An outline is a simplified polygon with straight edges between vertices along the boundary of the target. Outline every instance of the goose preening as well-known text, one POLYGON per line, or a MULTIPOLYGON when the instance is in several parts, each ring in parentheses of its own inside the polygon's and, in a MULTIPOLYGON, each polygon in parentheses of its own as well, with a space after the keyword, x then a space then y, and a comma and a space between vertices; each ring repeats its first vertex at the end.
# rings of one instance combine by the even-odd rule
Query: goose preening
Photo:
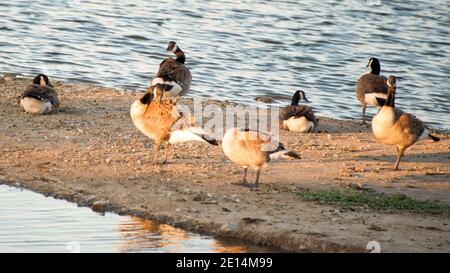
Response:
POLYGON ((244 176, 241 185, 248 186, 246 178, 247 178, 247 169, 251 167, 256 170, 256 174, 255 187, 258 187, 261 167, 269 162, 273 159, 288 158, 300 159, 299 155, 286 149, 283 144, 279 143, 275 144, 271 142, 271 137, 258 131, 244 130, 236 128, 231 128, 226 132, 222 141, 222 147, 225 154, 231 161, 243 167, 244 169, 244 176))
POLYGON ((152 81, 152 85, 161 84, 167 84, 166 92, 163 94, 166 96, 183 96, 189 91, 192 79, 191 73, 185 64, 185 55, 178 45, 173 40, 168 43, 167 51, 169 51, 176 55, 176 59, 168 58, 162 61, 159 67, 159 69, 155 77, 152 81))
POLYGON ((393 168, 397 171, 401 159, 406 148, 423 139, 431 138, 434 141, 439 141, 440 139, 432 135, 421 120, 412 115, 395 108, 396 77, 390 76, 387 82, 388 90, 386 102, 372 120, 372 130, 376 138, 385 144, 392 145, 396 145, 398 153, 397 159, 393 168))
POLYGON ((143 134, 155 141, 154 150, 154 157, 153 164, 157 164, 158 160, 158 155, 162 142, 167 143, 163 164, 167 161, 168 153, 172 143, 173 144, 190 141, 198 141, 207 142, 213 145, 218 145, 217 141, 207 136, 200 127, 188 127, 177 130, 173 130, 174 124, 183 117, 183 114, 176 110, 176 101, 168 99, 161 99, 166 88, 165 84, 156 84, 148 88, 145 94, 131 105, 130 114, 134 124, 143 134))
POLYGON ((20 98, 20 105, 26 113, 37 114, 46 114, 56 112, 59 108, 60 104, 56 90, 54 89, 47 76, 43 74, 38 74, 34 79, 32 85, 28 86, 26 90, 22 94, 20 98))
POLYGON ((279 119, 279 125, 281 129, 287 130, 295 132, 311 132, 317 124, 317 121, 314 115, 313 109, 311 107, 304 105, 299 105, 299 101, 302 100, 307 101, 304 91, 299 90, 294 93, 292 98, 291 105, 286 106, 281 109, 279 119))
POLYGON ((357 97, 361 104, 362 108, 362 124, 366 124, 365 118, 365 114, 367 105, 372 105, 378 107, 382 107, 387 97, 387 87, 386 83, 387 79, 386 77, 380 75, 381 66, 379 60, 376 58, 370 58, 368 63, 366 67, 370 67, 370 73, 361 76, 357 82, 356 87, 356 93, 357 97))

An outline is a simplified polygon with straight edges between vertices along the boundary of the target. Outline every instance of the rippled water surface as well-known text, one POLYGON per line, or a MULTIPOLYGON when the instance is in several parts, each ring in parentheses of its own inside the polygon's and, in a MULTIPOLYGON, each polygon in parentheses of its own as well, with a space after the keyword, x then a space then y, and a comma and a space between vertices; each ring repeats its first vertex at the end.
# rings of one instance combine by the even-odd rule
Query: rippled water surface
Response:
POLYGON ((303 88, 319 115, 343 118, 356 118, 360 116, 360 108, 354 93, 355 80, 366 71, 364 67, 370 57, 375 56, 381 60, 383 74, 398 76, 398 105, 438 128, 450 129, 450 66, 449 13, 450 1, 411 1, 363 0, 329 1, 134 1, 16 1, 0 1, 0 72, 32 75, 42 71, 57 79, 89 82, 102 85, 143 91, 156 71, 160 61, 169 55, 164 51, 168 40, 176 40, 187 55, 187 64, 194 76, 190 96, 209 97, 253 104, 257 96, 287 97, 275 103, 287 103, 294 90, 303 88))
POLYGON ((11 187, 4 185, 0 185, 0 253, 5 252, 250 252, 264 252, 269 250, 263 248, 247 246, 242 244, 218 241, 207 236, 203 236, 181 230, 168 225, 158 225, 153 222, 135 217, 121 216, 111 213, 106 213, 103 217, 87 208, 81 208, 72 203, 45 197, 36 193, 11 187))

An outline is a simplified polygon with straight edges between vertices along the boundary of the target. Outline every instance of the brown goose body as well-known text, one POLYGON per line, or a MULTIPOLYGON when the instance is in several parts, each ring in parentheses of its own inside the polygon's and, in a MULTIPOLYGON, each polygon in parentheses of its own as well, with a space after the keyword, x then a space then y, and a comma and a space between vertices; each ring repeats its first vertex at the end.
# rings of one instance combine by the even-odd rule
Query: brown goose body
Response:
POLYGON ((38 74, 35 78, 32 85, 28 86, 26 90, 22 94, 20 97, 20 105, 26 113, 35 114, 48 114, 56 112, 59 109, 60 105, 57 92, 50 83, 47 76, 43 74, 38 74))
POLYGON ((314 115, 313 109, 311 107, 303 105, 291 105, 281 108, 279 119, 280 119, 280 128, 291 131, 298 132, 309 132, 313 130, 314 126, 317 126, 317 121, 314 115))
POLYGON ((376 106, 382 106, 377 101, 373 101, 369 100, 367 94, 385 94, 380 96, 380 98, 386 99, 387 93, 387 86, 386 84, 387 78, 381 75, 367 74, 361 76, 357 82, 356 87, 356 92, 358 100, 363 104, 368 104, 376 106))
POLYGON ((294 93, 291 104, 286 106, 282 108, 279 114, 279 125, 281 129, 287 130, 295 132, 311 132, 318 123, 315 117, 313 109, 311 107, 304 105, 299 105, 299 101, 302 99, 308 101, 303 91, 298 90, 294 93))
POLYGON ((421 140, 429 138, 436 142, 440 139, 432 135, 421 120, 410 114, 404 112, 399 109, 395 108, 395 101, 396 79, 394 76, 390 76, 387 82, 388 84, 388 96, 385 105, 381 107, 380 111, 372 118, 372 130, 375 137, 384 144, 390 145, 394 145, 397 147, 398 155, 397 160, 393 168, 397 170, 401 159, 406 148, 421 140))
POLYGON ((215 140, 204 135, 201 129, 194 127, 189 127, 184 129, 174 130, 175 124, 183 117, 182 113, 177 110, 176 100, 162 99, 165 86, 158 84, 148 88, 145 94, 131 105, 130 112, 131 119, 138 130, 148 137, 155 141, 154 151, 155 151, 153 163, 157 164, 159 151, 162 143, 167 143, 165 157, 163 163, 167 161, 169 149, 172 144, 189 141, 200 141, 207 142, 213 145, 218 145, 215 140))
POLYGON ((175 54, 177 57, 176 59, 172 58, 168 58, 162 61, 157 72, 155 77, 152 82, 152 86, 158 83, 172 86, 173 89, 170 89, 165 92, 165 96, 183 96, 189 91, 191 84, 192 76, 190 71, 185 64, 185 55, 183 51, 177 46, 175 42, 169 42, 167 50, 175 54))
POLYGON ((357 98, 361 104, 362 110, 362 123, 365 124, 365 112, 368 105, 379 107, 383 106, 385 101, 387 97, 387 83, 386 85, 387 78, 381 75, 380 74, 380 65, 378 59, 374 58, 371 58, 367 66, 371 68, 371 73, 361 76, 358 80, 356 84, 356 94, 357 98))
POLYGON ((257 131, 243 130, 236 128, 231 128, 226 132, 222 141, 222 147, 225 154, 232 162, 241 166, 244 168, 244 177, 242 183, 243 185, 247 185, 246 175, 247 177, 247 169, 250 167, 256 170, 257 174, 255 184, 255 186, 258 186, 261 167, 273 159, 282 158, 291 158, 300 159, 300 157, 295 153, 285 149, 284 144, 273 142, 270 136, 261 133, 257 131))

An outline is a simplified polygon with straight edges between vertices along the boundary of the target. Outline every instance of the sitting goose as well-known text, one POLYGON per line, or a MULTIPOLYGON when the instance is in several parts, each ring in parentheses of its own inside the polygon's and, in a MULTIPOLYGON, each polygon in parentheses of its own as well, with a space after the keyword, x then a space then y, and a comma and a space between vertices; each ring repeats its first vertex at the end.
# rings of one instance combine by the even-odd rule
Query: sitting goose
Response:
POLYGON ((390 76, 387 82, 388 90, 386 102, 372 120, 372 130, 375 137, 385 144, 397 146, 398 156, 394 166, 394 170, 398 170, 399 163, 406 148, 423 139, 431 138, 434 141, 439 141, 440 139, 432 135, 421 120, 410 114, 404 112, 395 107, 396 77, 390 76))
POLYGON ((131 105, 130 112, 131 117, 134 124, 143 134, 155 141, 154 150, 155 151, 153 163, 154 165, 158 164, 158 154, 162 143, 166 141, 167 145, 163 165, 167 160, 169 149, 172 144, 190 141, 198 141, 207 142, 213 145, 218 145, 217 141, 205 135, 202 129, 197 127, 189 127, 177 130, 173 130, 174 124, 183 117, 183 114, 175 110, 176 102, 169 99, 161 99, 166 88, 166 85, 156 84, 148 88, 145 94, 131 105))
POLYGON ((378 107, 383 106, 387 96, 387 86, 386 84, 387 78, 379 74, 381 69, 379 60, 376 58, 370 58, 368 63, 366 67, 370 68, 370 73, 365 75, 361 76, 357 82, 356 87, 356 93, 357 97, 361 104, 362 108, 362 120, 361 124, 366 124, 365 117, 365 113, 367 105, 372 105, 378 107))
POLYGON ((185 65, 185 54, 178 46, 173 40, 168 43, 167 51, 169 51, 176 55, 177 59, 169 58, 162 61, 157 72, 156 77, 152 81, 152 85, 161 84, 167 85, 167 91, 163 94, 166 96, 183 96, 189 91, 192 79, 191 74, 189 70, 185 65))
POLYGON ((305 94, 302 90, 298 90, 293 94, 291 105, 286 106, 281 110, 279 118, 279 125, 281 129, 287 130, 295 132, 311 132, 317 124, 317 120, 315 118, 313 110, 311 107, 303 105, 299 105, 299 101, 302 100, 309 102, 306 98, 305 94))
POLYGON ((244 176, 242 182, 242 186, 248 186, 246 178, 247 176, 247 170, 249 166, 256 170, 256 178, 254 186, 258 188, 261 167, 274 159, 289 158, 300 159, 300 156, 293 152, 285 149, 284 145, 280 143, 272 143, 271 137, 257 131, 252 131, 247 129, 243 130, 236 128, 231 128, 226 132, 222 141, 222 147, 225 154, 231 161, 243 167, 244 169, 244 176))
POLYGON ((20 105, 26 113, 37 114, 43 114, 52 113, 58 110, 60 105, 56 91, 53 87, 49 80, 47 76, 43 74, 38 74, 34 79, 32 85, 28 86, 26 90, 23 93, 20 98, 20 105))

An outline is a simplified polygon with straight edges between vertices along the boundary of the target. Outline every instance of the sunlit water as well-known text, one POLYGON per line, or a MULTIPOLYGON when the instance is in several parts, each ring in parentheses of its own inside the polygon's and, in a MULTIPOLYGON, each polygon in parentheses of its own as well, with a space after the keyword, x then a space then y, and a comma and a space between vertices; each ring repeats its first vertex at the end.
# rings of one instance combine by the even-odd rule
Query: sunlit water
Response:
POLYGON ((121 216, 111 213, 107 213, 103 216, 84 207, 78 207, 72 203, 43 196, 33 192, 4 185, 0 185, 0 253, 9 252, 249 252, 264 252, 269 250, 237 243, 224 242, 216 240, 208 236, 203 236, 185 231, 168 225, 159 225, 153 222, 135 217, 121 216))
POLYGON ((187 55, 187 64, 194 76, 190 96, 226 99, 237 102, 254 103, 257 96, 282 96, 284 100, 277 100, 276 104, 287 103, 294 90, 303 88, 319 115, 347 119, 360 117, 360 108, 355 96, 354 86, 358 77, 366 71, 364 67, 370 57, 375 56, 381 60, 383 74, 398 76, 398 105, 409 112, 416 114, 435 128, 450 128, 450 82, 449 1, 395 1, 379 0, 315 1, 143 1, 16 1, 0 1, 0 72, 20 74, 30 76, 42 71, 57 79, 90 82, 96 84, 133 90, 143 90, 154 75, 161 60, 169 55, 164 51, 168 40, 176 40, 187 55))

